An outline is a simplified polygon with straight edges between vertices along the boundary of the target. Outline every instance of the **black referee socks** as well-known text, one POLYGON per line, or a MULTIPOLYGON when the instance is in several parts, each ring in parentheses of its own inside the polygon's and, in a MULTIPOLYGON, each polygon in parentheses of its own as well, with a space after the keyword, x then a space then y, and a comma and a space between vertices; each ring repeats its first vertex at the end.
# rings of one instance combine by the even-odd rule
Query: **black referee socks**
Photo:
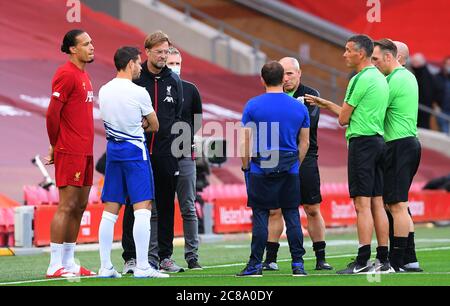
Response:
POLYGON ((275 262, 277 261, 277 256, 280 244, 276 242, 269 242, 269 240, 266 244, 266 259, 265 261, 266 263, 275 262))

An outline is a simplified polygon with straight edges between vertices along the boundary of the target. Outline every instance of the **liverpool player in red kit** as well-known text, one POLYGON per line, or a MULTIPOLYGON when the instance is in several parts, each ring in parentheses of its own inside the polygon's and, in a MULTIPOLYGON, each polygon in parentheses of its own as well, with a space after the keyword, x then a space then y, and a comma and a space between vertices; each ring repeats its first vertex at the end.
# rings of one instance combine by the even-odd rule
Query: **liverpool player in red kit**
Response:
POLYGON ((86 64, 94 61, 94 49, 90 36, 82 30, 71 30, 64 36, 61 51, 69 55, 69 61, 57 69, 52 81, 52 94, 47 113, 47 130, 50 142, 49 155, 47 159, 47 164, 54 164, 56 184, 59 189, 59 205, 51 223, 51 258, 47 273, 47 278, 96 275, 96 274, 75 263, 74 258, 75 245, 79 230, 81 219, 86 207, 91 186, 93 182, 93 139, 94 135, 93 112, 93 91, 91 82, 85 68, 86 64))

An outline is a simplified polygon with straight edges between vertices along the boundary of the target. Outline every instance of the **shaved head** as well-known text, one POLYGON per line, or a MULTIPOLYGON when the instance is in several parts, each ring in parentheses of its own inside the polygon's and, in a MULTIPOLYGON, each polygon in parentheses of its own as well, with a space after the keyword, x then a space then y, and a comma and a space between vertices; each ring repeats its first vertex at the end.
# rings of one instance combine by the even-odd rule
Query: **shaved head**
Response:
POLYGON ((397 59, 402 66, 405 66, 409 58, 409 50, 408 46, 404 43, 399 41, 394 41, 394 42, 397 47, 398 52, 397 57, 397 59))

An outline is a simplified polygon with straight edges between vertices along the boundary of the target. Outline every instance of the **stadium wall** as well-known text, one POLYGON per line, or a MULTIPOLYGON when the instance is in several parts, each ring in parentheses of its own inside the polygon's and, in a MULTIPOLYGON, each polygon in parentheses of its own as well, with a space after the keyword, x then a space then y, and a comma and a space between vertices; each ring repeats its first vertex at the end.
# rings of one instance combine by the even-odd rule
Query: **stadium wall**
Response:
POLYGON ((266 56, 262 51, 256 52, 252 47, 221 33, 216 29, 185 15, 158 1, 132 0, 124 0, 102 1, 84 0, 85 3, 95 9, 118 17, 123 21, 135 26, 146 33, 150 33, 156 30, 162 30, 168 34, 175 45, 192 54, 209 61, 238 74, 257 74, 266 60, 266 56))

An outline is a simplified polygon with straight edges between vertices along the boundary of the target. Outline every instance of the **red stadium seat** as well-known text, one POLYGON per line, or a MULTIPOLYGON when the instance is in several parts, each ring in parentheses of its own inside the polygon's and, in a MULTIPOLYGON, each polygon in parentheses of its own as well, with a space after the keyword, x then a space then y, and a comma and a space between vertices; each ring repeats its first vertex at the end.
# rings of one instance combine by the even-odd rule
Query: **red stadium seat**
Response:
POLYGON ((48 199, 51 204, 56 205, 59 203, 59 192, 57 187, 55 186, 50 186, 50 187, 47 193, 48 195, 47 194, 48 199))
POLYGON ((101 203, 101 199, 98 192, 98 188, 94 185, 93 187, 92 185, 90 192, 88 202, 88 204, 99 204, 101 203))
POLYGON ((23 191, 24 189, 24 203, 27 205, 44 205, 49 204, 52 202, 49 198, 49 192, 42 188, 38 186, 24 186, 23 191))
POLYGON ((7 244, 10 248, 14 246, 14 208, 5 208, 4 210, 4 214, 6 221, 6 225, 7 223, 6 229, 5 236, 7 244))
POLYGON ((6 222, 5 209, 0 207, 0 247, 5 246, 7 241, 6 242, 6 237, 7 227, 6 222))

